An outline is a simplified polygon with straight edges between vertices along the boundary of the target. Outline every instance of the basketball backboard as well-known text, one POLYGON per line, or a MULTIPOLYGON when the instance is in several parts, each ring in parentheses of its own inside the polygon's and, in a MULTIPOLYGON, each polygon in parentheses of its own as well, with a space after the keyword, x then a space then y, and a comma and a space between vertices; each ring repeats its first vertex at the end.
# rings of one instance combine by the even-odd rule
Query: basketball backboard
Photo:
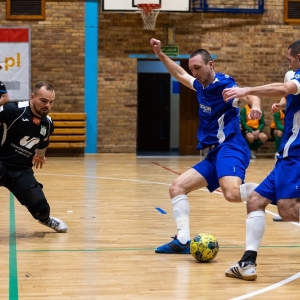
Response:
POLYGON ((170 11, 175 12, 189 12, 190 10, 190 0, 104 0, 102 1, 103 5, 102 10, 105 11, 114 11, 123 12, 138 11, 137 5, 140 4, 147 3, 156 4, 160 4, 161 6, 160 12, 166 12, 170 11))

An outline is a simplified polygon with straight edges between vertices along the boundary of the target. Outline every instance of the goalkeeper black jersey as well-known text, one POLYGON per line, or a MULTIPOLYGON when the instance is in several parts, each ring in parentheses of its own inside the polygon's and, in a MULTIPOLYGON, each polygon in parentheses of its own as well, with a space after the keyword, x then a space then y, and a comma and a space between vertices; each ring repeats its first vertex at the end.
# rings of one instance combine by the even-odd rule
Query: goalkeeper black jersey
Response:
POLYGON ((10 166, 23 167, 32 167, 32 159, 35 154, 36 149, 43 149, 47 147, 49 143, 49 136, 54 132, 54 126, 50 117, 46 116, 40 117, 33 114, 29 105, 29 101, 25 101, 21 102, 10 102, 0 107, 1 140, 0 153, 0 161, 10 166))

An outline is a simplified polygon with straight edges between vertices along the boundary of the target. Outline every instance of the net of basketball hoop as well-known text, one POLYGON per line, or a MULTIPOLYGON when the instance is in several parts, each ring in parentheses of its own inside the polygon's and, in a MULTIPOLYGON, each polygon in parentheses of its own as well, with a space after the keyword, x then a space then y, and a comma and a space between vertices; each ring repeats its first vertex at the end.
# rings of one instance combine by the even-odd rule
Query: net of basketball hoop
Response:
POLYGON ((160 7, 161 7, 160 4, 142 3, 144 4, 138 4, 137 7, 139 10, 142 16, 145 30, 155 30, 155 26, 157 17, 158 16, 160 7))

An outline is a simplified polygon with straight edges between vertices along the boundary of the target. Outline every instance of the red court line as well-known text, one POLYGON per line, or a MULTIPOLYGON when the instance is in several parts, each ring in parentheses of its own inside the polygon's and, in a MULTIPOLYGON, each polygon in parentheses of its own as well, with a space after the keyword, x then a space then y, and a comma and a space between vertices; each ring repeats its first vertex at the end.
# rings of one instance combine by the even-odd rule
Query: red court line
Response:
POLYGON ((154 164, 165 169, 178 175, 181 175, 181 173, 179 173, 167 167, 155 162, 151 162, 154 164))
MULTIPOLYGON (((151 162, 154 164, 167 170, 178 175, 180 175, 182 174, 178 172, 171 169, 156 162, 151 162)), ((215 191, 222 193, 222 191, 218 189, 215 191)))

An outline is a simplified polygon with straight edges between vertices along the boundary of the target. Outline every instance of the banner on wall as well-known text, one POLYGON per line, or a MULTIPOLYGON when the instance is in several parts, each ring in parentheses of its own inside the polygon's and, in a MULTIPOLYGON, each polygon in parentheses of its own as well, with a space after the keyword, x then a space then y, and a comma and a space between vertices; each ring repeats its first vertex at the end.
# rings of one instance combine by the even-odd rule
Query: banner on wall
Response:
POLYGON ((30 40, 30 28, 0 28, 0 80, 5 84, 11 101, 30 100, 31 84, 30 69, 31 65, 30 40))

